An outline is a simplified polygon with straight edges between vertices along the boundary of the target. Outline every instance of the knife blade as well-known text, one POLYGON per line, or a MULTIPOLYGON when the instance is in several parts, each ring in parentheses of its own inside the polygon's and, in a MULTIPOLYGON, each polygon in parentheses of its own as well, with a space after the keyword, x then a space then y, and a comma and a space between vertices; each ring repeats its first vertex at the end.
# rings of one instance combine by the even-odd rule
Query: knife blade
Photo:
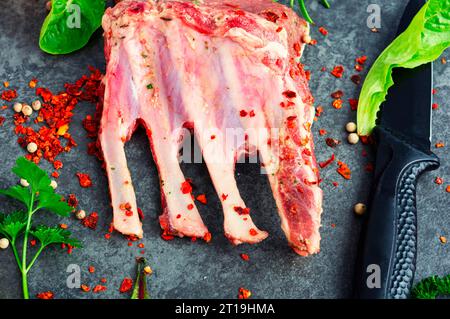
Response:
MULTIPOLYGON (((365 217, 358 253, 355 281, 355 297, 366 299, 395 299, 408 298, 414 278, 417 244, 417 226, 416 187, 418 179, 422 173, 439 167, 439 160, 431 151, 431 121, 433 74, 432 63, 413 69, 404 69, 398 68, 393 70, 394 86, 389 90, 386 102, 382 105, 374 132, 377 148, 372 200, 368 213, 365 217)), ((402 33, 426 1, 422 0, 411 0, 408 4, 401 20, 398 33, 402 33)))

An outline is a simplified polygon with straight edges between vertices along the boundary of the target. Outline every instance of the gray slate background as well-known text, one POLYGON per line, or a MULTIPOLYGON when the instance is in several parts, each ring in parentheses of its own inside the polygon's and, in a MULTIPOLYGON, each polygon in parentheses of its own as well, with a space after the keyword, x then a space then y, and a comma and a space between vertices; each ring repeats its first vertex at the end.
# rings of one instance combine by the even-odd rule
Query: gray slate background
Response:
MULTIPOLYGON (((345 143, 333 150, 325 145, 324 137, 317 135, 320 128, 328 130, 331 137, 345 140, 344 124, 356 117, 346 103, 344 109, 336 110, 331 107, 330 93, 338 89, 345 90, 345 99, 357 97, 359 89, 349 80, 356 57, 366 53, 369 66, 395 35, 398 20, 406 2, 386 0, 332 1, 332 10, 327 10, 311 0, 310 12, 319 26, 324 25, 331 33, 325 38, 313 27, 312 35, 320 41, 316 47, 307 47, 303 61, 312 72, 311 88, 318 104, 323 105, 326 112, 314 127, 318 161, 324 161, 334 150, 338 159, 347 162, 353 171, 352 181, 345 181, 336 174, 335 165, 323 170, 324 208, 322 234, 322 250, 319 255, 305 258, 295 255, 287 245, 279 226, 279 220, 266 177, 260 175, 257 165, 240 165, 237 169, 237 179, 244 198, 254 213, 257 225, 269 231, 271 237, 259 245, 232 247, 223 236, 220 204, 214 192, 204 166, 197 164, 184 166, 185 175, 194 179, 197 193, 206 193, 209 200, 208 206, 198 205, 214 237, 211 244, 180 239, 165 243, 160 237, 160 228, 157 220, 160 210, 160 198, 156 171, 144 131, 138 131, 127 146, 127 153, 139 204, 146 216, 144 224, 145 238, 145 254, 156 273, 149 281, 150 294, 155 298, 235 298, 239 287, 250 288, 255 298, 345 298, 351 296, 351 284, 355 254, 361 221, 352 214, 352 206, 358 202, 366 202, 372 176, 363 169, 373 154, 366 158, 361 156, 363 145, 350 146, 345 143), (379 34, 371 32, 366 25, 368 3, 380 4, 382 11, 382 27, 379 34), (339 80, 320 70, 324 65, 329 70, 336 64, 343 64, 346 68, 345 78, 339 80), (249 253, 251 260, 246 263, 239 258, 239 253, 249 253), (331 186, 333 181, 339 182, 339 187, 331 186)), ((84 242, 85 248, 75 250, 71 256, 61 252, 59 247, 47 250, 30 273, 30 292, 32 296, 41 291, 52 290, 57 298, 125 298, 117 291, 123 277, 134 276, 134 258, 140 255, 140 248, 127 246, 127 242, 120 234, 114 234, 110 240, 103 239, 111 219, 107 182, 98 162, 86 153, 87 140, 81 122, 85 115, 93 112, 94 106, 89 104, 79 104, 70 131, 80 146, 62 157, 65 166, 58 181, 61 194, 75 193, 79 197, 81 207, 88 211, 98 211, 100 216, 97 231, 85 229, 76 219, 66 220, 75 235, 84 242), (107 291, 98 294, 86 293, 66 287, 66 267, 73 262, 82 268, 82 282, 94 286, 103 277, 108 278, 107 291), (94 178, 94 188, 82 190, 73 174, 78 171, 89 173, 94 178), (90 264, 97 268, 93 275, 86 270, 90 264)), ((54 57, 45 54, 38 49, 38 37, 41 24, 46 14, 44 0, 4 0, 0 9, 0 81, 9 80, 14 88, 18 88, 20 100, 31 102, 35 93, 26 86, 31 77, 37 77, 42 85, 56 92, 62 89, 63 83, 74 81, 87 71, 87 64, 104 69, 101 33, 97 32, 85 49, 65 57, 54 57)), ((438 242, 441 235, 450 237, 450 194, 445 192, 445 185, 450 184, 449 152, 447 147, 436 151, 443 161, 439 171, 427 174, 420 180, 418 201, 419 219, 419 250, 416 280, 435 274, 443 275, 450 272, 449 246, 438 242), (433 181, 436 176, 442 176, 447 183, 438 187, 433 181)), ((442 106, 435 112, 433 144, 438 140, 450 143, 448 101, 445 97, 450 95, 450 74, 444 65, 436 63, 435 86, 438 90, 435 101, 442 106)), ((7 119, 0 131, 1 150, 0 185, 5 187, 17 182, 10 170, 17 156, 25 153, 18 145, 12 130, 12 110, 0 111, 7 119)), ((0 298, 21 298, 20 278, 10 250, 0 252, 0 298)), ((2 198, 0 202, 0 210, 7 212, 18 206, 2 198)), ((41 220, 47 223, 55 222, 55 218, 45 213, 41 220)), ((48 163, 43 162, 43 168, 49 168, 48 163)))

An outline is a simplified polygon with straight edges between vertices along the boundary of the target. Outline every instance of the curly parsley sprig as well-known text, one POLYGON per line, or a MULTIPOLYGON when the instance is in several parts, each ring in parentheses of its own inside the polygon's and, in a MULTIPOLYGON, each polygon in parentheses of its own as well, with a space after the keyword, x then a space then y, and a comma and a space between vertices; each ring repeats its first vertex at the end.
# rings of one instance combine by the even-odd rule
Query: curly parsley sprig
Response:
POLYGON ((440 296, 450 296, 450 275, 441 278, 437 276, 433 276, 425 279, 420 282, 416 285, 412 291, 412 297, 419 299, 435 299, 440 296))
POLYGON ((44 249, 50 245, 63 243, 75 247, 81 247, 80 243, 77 239, 71 238, 71 233, 57 226, 51 227, 40 225, 33 227, 32 218, 38 211, 46 210, 63 217, 67 217, 73 208, 69 206, 66 202, 62 201, 62 196, 56 194, 54 189, 50 185, 51 181, 46 172, 33 163, 21 157, 16 161, 16 165, 12 170, 18 177, 27 181, 29 185, 28 187, 16 185, 4 190, 0 190, 0 194, 2 194, 17 200, 24 204, 26 210, 13 212, 9 214, 0 214, 0 233, 10 241, 12 250, 19 269, 22 276, 22 283, 23 295, 25 299, 29 299, 28 282, 28 273, 44 249), (28 254, 28 244, 30 236, 38 240, 40 244, 38 249, 29 262, 28 254), (19 254, 19 239, 23 236, 21 254, 19 254))

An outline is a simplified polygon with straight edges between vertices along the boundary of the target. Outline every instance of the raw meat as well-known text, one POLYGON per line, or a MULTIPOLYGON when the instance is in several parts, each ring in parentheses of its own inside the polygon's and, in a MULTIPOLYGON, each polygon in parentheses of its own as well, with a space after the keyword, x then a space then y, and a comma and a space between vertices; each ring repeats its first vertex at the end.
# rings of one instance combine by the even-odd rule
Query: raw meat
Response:
POLYGON ((271 0, 204 1, 136 1, 126 0, 107 10, 103 20, 107 65, 104 106, 99 137, 105 160, 114 214, 114 228, 124 234, 142 237, 143 233, 123 145, 130 139, 137 125, 142 125, 148 133, 154 158, 159 171, 163 211, 159 221, 165 234, 210 239, 210 235, 196 207, 191 191, 190 182, 185 179, 179 164, 179 153, 187 128, 192 129, 223 207, 225 236, 234 244, 260 242, 269 235, 253 223, 251 213, 240 196, 234 176, 235 162, 241 155, 258 152, 270 182, 281 220, 281 225, 292 248, 299 254, 304 256, 319 252, 319 235, 322 195, 318 170, 314 154, 311 127, 315 113, 305 71, 299 61, 305 43, 309 37, 309 26, 290 9, 271 0), (229 143, 228 132, 233 132, 233 143, 229 143))

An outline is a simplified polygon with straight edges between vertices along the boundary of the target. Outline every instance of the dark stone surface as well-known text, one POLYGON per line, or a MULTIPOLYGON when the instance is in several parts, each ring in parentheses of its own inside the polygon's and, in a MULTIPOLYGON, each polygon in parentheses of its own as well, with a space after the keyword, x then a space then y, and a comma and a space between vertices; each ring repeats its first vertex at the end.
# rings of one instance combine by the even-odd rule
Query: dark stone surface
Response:
MULTIPOLYGON (((335 152, 338 159, 347 162, 354 174, 351 181, 343 181, 332 166, 323 170, 324 206, 321 253, 305 259, 294 254, 287 245, 279 225, 279 221, 268 183, 256 165, 238 165, 237 179, 244 198, 254 213, 257 225, 269 231, 270 237, 260 245, 232 247, 223 236, 221 209, 204 166, 196 164, 183 166, 187 177, 193 178, 199 193, 207 193, 209 204, 199 208, 213 235, 212 244, 179 239, 170 242, 162 241, 157 219, 160 211, 160 197, 156 170, 145 134, 139 130, 127 146, 127 154, 139 205, 145 213, 145 253, 155 272, 148 285, 153 298, 235 298, 240 286, 251 289, 255 298, 343 298, 351 296, 351 283, 360 222, 351 211, 354 203, 366 201, 372 176, 363 169, 373 156, 369 149, 369 158, 362 157, 363 145, 348 146, 343 125, 356 117, 347 104, 339 111, 331 107, 330 93, 338 89, 345 90, 345 100, 357 97, 359 89, 348 79, 353 73, 354 59, 363 54, 369 55, 368 66, 394 36, 399 18, 405 5, 404 1, 373 0, 367 1, 332 1, 332 10, 326 10, 316 2, 311 3, 310 12, 318 24, 326 27, 331 33, 325 38, 313 26, 312 35, 320 41, 317 46, 307 48, 303 61, 312 72, 311 86, 318 105, 324 105, 325 113, 314 127, 317 157, 322 162, 335 152), (372 33, 366 25, 368 3, 378 3, 382 10, 382 27, 379 33, 372 33), (329 130, 329 136, 343 140, 343 144, 332 151, 318 134, 319 129, 329 130), (329 70, 336 64, 344 64, 346 71, 343 79, 336 79, 327 72, 319 72, 324 65, 329 70), (250 262, 241 261, 239 253, 250 254, 250 262), (336 189, 332 184, 333 180, 340 183, 336 189)), ((47 249, 30 273, 30 292, 32 296, 41 291, 53 290, 57 298, 123 298, 118 289, 122 278, 134 275, 134 257, 142 255, 136 245, 130 248, 122 236, 115 233, 109 241, 103 237, 111 220, 107 182, 99 163, 86 153, 87 140, 81 122, 85 115, 93 112, 94 105, 81 104, 77 107, 70 131, 80 146, 61 157, 65 165, 58 182, 61 194, 75 193, 86 212, 98 211, 100 216, 98 229, 94 231, 83 228, 75 218, 66 221, 74 234, 83 241, 85 247, 74 251, 72 255, 61 252, 59 247, 47 249), (86 293, 66 287, 66 267, 75 263, 82 268, 82 282, 94 286, 103 277, 107 278, 108 291, 98 294, 86 293), (89 173, 94 178, 94 188, 82 190, 73 175, 78 171, 89 173), (97 268, 93 275, 87 271, 89 264, 97 268)), ((101 33, 97 32, 85 49, 68 56, 51 57, 38 50, 38 40, 40 26, 46 14, 44 0, 34 1, 4 0, 1 7, 0 36, 0 81, 9 80, 14 88, 19 88, 20 101, 32 101, 35 93, 26 86, 31 77, 37 77, 42 85, 56 91, 63 89, 63 83, 73 81, 86 72, 88 64, 104 69, 101 33)), ((439 243, 439 235, 449 236, 450 196, 444 189, 450 180, 449 152, 448 147, 434 151, 443 159, 440 171, 426 174, 418 185, 419 234, 418 261, 416 280, 435 274, 450 273, 449 245, 439 243), (447 183, 438 187, 433 181, 436 176, 442 176, 447 183)), ((0 186, 5 187, 18 181, 10 171, 17 156, 26 154, 18 145, 13 131, 12 118, 13 111, 9 108, 0 114, 8 118, 0 131, 1 149, 0 186)), ((433 144, 437 141, 449 141, 448 125, 450 118, 446 96, 450 95, 450 74, 444 65, 436 62, 435 87, 439 90, 434 100, 442 106, 435 112, 433 144)), ((21 298, 20 278, 10 249, 0 252, 0 298, 21 298)), ((0 210, 8 212, 17 206, 10 201, 1 199, 0 210)), ((39 219, 49 224, 58 220, 45 212, 39 219)), ((44 161, 43 168, 51 168, 44 161)))

